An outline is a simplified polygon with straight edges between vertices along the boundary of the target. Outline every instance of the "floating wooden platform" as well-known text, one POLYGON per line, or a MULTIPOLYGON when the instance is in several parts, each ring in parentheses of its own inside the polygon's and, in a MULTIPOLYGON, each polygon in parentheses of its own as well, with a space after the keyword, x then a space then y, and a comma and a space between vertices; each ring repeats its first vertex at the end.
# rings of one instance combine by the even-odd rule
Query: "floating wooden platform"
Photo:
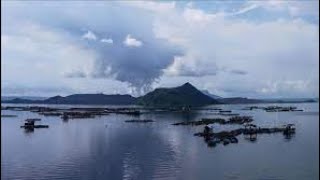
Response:
POLYGON ((21 126, 19 127, 28 129, 31 128, 29 129, 36 128, 49 128, 49 125, 32 125, 34 126, 27 125, 23 125, 25 126, 21 126))
POLYGON ((152 120, 127 120, 124 122, 129 123, 142 123, 155 122, 152 120))
POLYGON ((230 143, 237 143, 238 141, 236 137, 237 136, 242 134, 246 136, 247 136, 250 141, 255 141, 257 136, 257 134, 262 134, 279 133, 283 133, 286 137, 290 136, 295 133, 295 129, 293 124, 288 124, 283 127, 266 128, 256 127, 256 125, 250 124, 244 127, 246 128, 241 128, 230 131, 223 131, 215 133, 209 132, 202 132, 193 134, 196 136, 203 137, 205 137, 204 138, 206 142, 210 147, 214 146, 219 143, 224 143, 222 144, 226 145, 230 143))

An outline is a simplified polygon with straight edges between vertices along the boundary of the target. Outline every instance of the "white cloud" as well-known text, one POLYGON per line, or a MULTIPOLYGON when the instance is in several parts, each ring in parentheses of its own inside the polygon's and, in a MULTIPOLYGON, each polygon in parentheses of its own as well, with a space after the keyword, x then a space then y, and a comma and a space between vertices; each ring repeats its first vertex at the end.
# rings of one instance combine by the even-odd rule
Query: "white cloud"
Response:
POLYGON ((92 40, 97 40, 97 36, 91 31, 88 30, 82 37, 83 39, 92 40))
POLYGON ((5 35, 1 35, 1 47, 3 47, 7 45, 8 41, 8 39, 9 37, 5 35))
POLYGON ((185 8, 184 12, 183 10, 183 15, 185 20, 190 23, 207 23, 211 21, 215 18, 219 17, 224 16, 224 13, 209 14, 199 9, 187 8, 185 8))
MULTIPOLYGON (((303 20, 299 19, 276 21, 262 21, 257 23, 244 19, 226 17, 226 14, 208 13, 198 9, 194 9, 187 7, 182 12, 174 11, 162 15, 156 18, 153 29, 156 37, 166 40, 181 47, 185 50, 185 57, 175 58, 174 62, 163 72, 165 76, 174 76, 184 78, 183 76, 190 75, 202 79, 202 76, 211 75, 205 80, 194 81, 196 86, 203 86, 205 81, 214 81, 210 87, 216 89, 227 92, 226 96, 231 96, 234 94, 241 93, 241 89, 246 86, 250 88, 243 91, 252 91, 251 96, 265 95, 260 90, 267 85, 266 82, 275 82, 280 79, 287 82, 294 82, 299 80, 310 81, 315 85, 303 90, 297 85, 292 88, 293 93, 289 96, 297 95, 316 94, 319 83, 316 78, 306 75, 305 71, 312 72, 313 76, 319 72, 318 67, 319 63, 318 38, 318 26, 303 20), (224 67, 228 70, 228 74, 223 72, 224 67), (247 73, 247 76, 238 76, 247 73)), ((256 6, 249 7, 245 10, 256 8, 256 6)))
POLYGON ((250 5, 243 7, 245 8, 240 9, 233 13, 231 14, 233 15, 237 15, 246 13, 259 7, 257 4, 250 4, 250 5))
POLYGON ((32 86, 37 87, 41 86, 45 87, 54 85, 57 87, 73 89, 64 77, 65 74, 74 70, 81 70, 86 73, 90 72, 93 68, 94 62, 97 56, 94 51, 79 46, 77 42, 73 42, 67 35, 49 28, 33 23, 29 23, 25 24, 20 24, 22 28, 12 33, 1 34, 5 37, 5 44, 7 45, 1 47, 2 51, 1 57, 2 57, 1 63, 2 67, 1 71, 2 75, 2 80, 7 86, 2 88, 15 88, 20 86, 23 87, 26 85, 32 87, 32 86))
POLYGON ((187 56, 180 57, 182 56, 177 56, 175 57, 173 62, 168 68, 164 70, 164 74, 168 76, 177 76, 196 77, 200 77, 205 76, 216 75, 217 69, 217 68, 214 62, 210 62, 204 61, 199 58, 191 57, 187 55, 187 56))
POLYGON ((107 39, 104 38, 100 40, 102 43, 113 44, 113 40, 111 38, 107 39))
POLYGON ((175 7, 175 2, 163 2, 145 1, 127 1, 123 2, 119 2, 129 6, 130 6, 147 10, 155 12, 166 12, 174 9, 175 7))
POLYGON ((263 8, 271 12, 283 12, 288 14, 293 17, 295 17, 307 15, 312 15, 318 17, 319 15, 319 1, 290 1, 274 0, 271 0, 267 1, 247 1, 247 3, 245 4, 251 5, 255 5, 255 6, 263 8))
POLYGON ((314 93, 316 92, 312 92, 314 89, 314 85, 312 81, 306 80, 285 80, 283 81, 279 80, 275 80, 277 81, 268 82, 265 86, 258 90, 258 92, 260 92, 265 95, 273 97, 276 96, 280 96, 284 97, 290 95, 296 95, 298 94, 303 97, 304 96, 311 96, 307 94, 311 94, 312 96, 316 96, 319 95, 314 93))
POLYGON ((144 44, 140 41, 130 36, 132 35, 128 34, 123 42, 125 46, 132 47, 139 47, 143 45, 144 44))

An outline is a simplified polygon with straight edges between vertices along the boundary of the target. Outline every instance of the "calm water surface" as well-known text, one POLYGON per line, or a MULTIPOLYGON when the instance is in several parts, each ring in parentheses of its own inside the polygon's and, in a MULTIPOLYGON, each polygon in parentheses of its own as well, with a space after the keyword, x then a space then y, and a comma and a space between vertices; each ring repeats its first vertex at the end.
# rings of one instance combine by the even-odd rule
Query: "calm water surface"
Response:
MULTIPOLYGON (((203 117, 218 117, 210 111, 201 111, 188 114, 169 112, 142 114, 141 119, 150 118, 156 122, 144 124, 126 123, 124 121, 134 118, 126 115, 111 115, 90 119, 78 119, 65 122, 58 117, 44 117, 32 112, 8 111, 1 111, 2 114, 14 114, 19 116, 12 118, 1 118, 1 178, 9 180, 14 179, 33 179, 37 180, 46 179, 70 179, 97 180, 137 179, 141 180, 150 179, 179 179, 183 180, 206 179, 281 180, 319 179, 319 103, 307 103, 305 104, 290 104, 305 110, 304 112, 266 112, 259 110, 249 111, 241 110, 245 105, 230 105, 214 106, 230 109, 243 115, 252 115, 257 125, 270 127, 290 123, 296 124, 296 133, 291 139, 287 139, 281 134, 258 135, 257 142, 250 142, 239 135, 239 144, 231 144, 224 146, 220 144, 213 148, 208 147, 202 138, 193 136, 197 132, 202 130, 203 126, 196 127, 188 126, 171 126, 173 122, 199 120, 203 117), (41 124, 48 124, 50 129, 37 129, 32 133, 28 133, 20 128, 26 118, 37 118, 42 118, 41 124)), ((214 130, 233 129, 240 126, 216 126, 214 130)), ((278 104, 283 107, 289 104, 278 104)))

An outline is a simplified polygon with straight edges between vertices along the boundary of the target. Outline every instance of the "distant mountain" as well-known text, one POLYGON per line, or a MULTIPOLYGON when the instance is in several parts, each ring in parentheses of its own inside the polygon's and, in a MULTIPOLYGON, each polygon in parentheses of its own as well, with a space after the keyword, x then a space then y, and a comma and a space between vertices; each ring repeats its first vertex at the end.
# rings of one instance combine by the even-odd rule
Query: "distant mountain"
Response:
POLYGON ((234 97, 230 98, 226 98, 218 99, 219 102, 225 104, 247 104, 264 103, 302 103, 313 102, 317 102, 316 99, 308 98, 292 98, 274 99, 253 99, 241 97, 234 97))
POLYGON ((223 104, 248 104, 261 103, 265 103, 265 101, 258 99, 252 99, 240 97, 234 97, 230 98, 224 98, 218 99, 219 102, 223 104))
POLYGON ((262 99, 252 99, 243 97, 239 97, 223 98, 219 96, 210 94, 207 90, 200 91, 188 82, 183 85, 178 87, 172 88, 158 88, 151 92, 145 95, 138 98, 133 97, 130 95, 124 95, 86 94, 77 94, 71 95, 64 97, 60 96, 56 96, 48 98, 31 96, 23 96, 19 97, 11 96, 1 96, 1 103, 12 103, 35 104, 79 104, 90 105, 88 104, 97 105, 127 105, 136 104, 148 106, 168 107, 177 106, 197 106, 213 104, 244 104, 267 103, 298 103, 315 102, 319 102, 319 98, 284 98, 262 99))
POLYGON ((214 99, 222 99, 222 97, 215 95, 211 94, 208 90, 202 90, 201 92, 206 95, 214 99))
POLYGON ((44 101, 42 100, 34 100, 26 99, 18 98, 14 98, 16 99, 6 100, 1 100, 1 103, 12 103, 16 104, 14 103, 21 104, 29 104, 40 103, 44 101))
POLYGON ((164 107, 179 106, 198 106, 218 103, 218 101, 204 94, 189 83, 185 83, 184 85, 178 87, 172 88, 158 88, 151 92, 143 96, 138 98, 137 102, 139 105, 152 106, 164 107))
POLYGON ((1 100, 7 101, 8 100, 18 99, 33 100, 44 100, 48 98, 49 97, 45 97, 31 96, 1 96, 1 100))
POLYGON ((317 102, 319 101, 315 98, 276 98, 272 99, 260 99, 267 103, 269 102, 274 103, 302 103, 313 102, 317 102))
POLYGON ((68 96, 64 97, 60 96, 56 96, 43 100, 31 100, 21 99, 17 98, 12 100, 6 101, 1 101, 4 103, 30 103, 49 104, 79 104, 90 105, 88 104, 97 105, 126 105, 133 104, 136 102, 136 98, 129 95, 115 95, 95 94, 75 94, 68 96))
POLYGON ((64 97, 58 96, 52 97, 46 100, 45 99, 45 103, 50 104, 94 104, 99 105, 108 104, 121 105, 134 104, 136 100, 137 99, 129 95, 115 95, 95 94, 75 94, 68 96, 64 97))

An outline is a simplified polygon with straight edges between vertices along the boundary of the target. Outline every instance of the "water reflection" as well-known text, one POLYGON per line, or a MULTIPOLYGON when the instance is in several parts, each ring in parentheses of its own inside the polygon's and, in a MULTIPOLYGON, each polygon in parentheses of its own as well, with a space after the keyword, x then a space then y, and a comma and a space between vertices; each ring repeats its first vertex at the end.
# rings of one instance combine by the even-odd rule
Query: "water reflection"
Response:
POLYGON ((174 167, 176 166, 176 156, 175 151, 173 151, 167 141, 160 137, 161 135, 154 130, 143 125, 139 125, 134 127, 125 127, 117 130, 117 136, 111 136, 106 139, 105 132, 102 130, 97 131, 94 135, 90 136, 90 153, 95 160, 96 161, 82 162, 96 168, 96 171, 105 172, 100 174, 97 178, 100 179, 107 176, 111 179, 149 179, 164 170, 167 172, 174 171, 174 167))
POLYGON ((34 128, 24 128, 24 133, 27 134, 34 133, 34 128))
MULTIPOLYGON (((233 178, 244 179, 265 179, 271 177, 275 179, 318 179, 319 175, 318 167, 318 122, 318 115, 297 116, 293 113, 269 113, 257 111, 250 111, 245 115, 253 115, 257 125, 276 126, 288 123, 298 124, 299 134, 291 134, 283 135, 279 133, 274 135, 264 134, 248 136, 247 140, 255 143, 248 143, 242 135, 237 136, 242 143, 225 146, 221 143, 215 148, 207 148, 216 145, 208 143, 213 139, 196 137, 192 135, 203 130, 203 126, 171 126, 176 122, 198 120, 203 117, 212 117, 214 115, 196 112, 185 113, 172 112, 143 114, 140 118, 156 120, 151 124, 132 124, 123 122, 132 117, 123 115, 117 115, 104 116, 92 119, 80 119, 69 121, 56 117, 41 117, 43 122, 53 128, 34 131, 27 131, 20 129, 21 120, 36 115, 23 112, 13 112, 19 115, 19 119, 15 118, 1 120, 2 160, 1 167, 2 173, 0 178, 7 179, 103 179, 185 179, 229 179, 233 178), (279 116, 279 121, 273 122, 274 116, 279 116), (251 158, 247 157, 249 152, 251 158)), ((217 125, 218 132, 224 130, 228 131, 243 127, 237 126, 217 125)), ((229 109, 235 109, 231 105, 229 109)))
POLYGON ((255 134, 244 134, 244 139, 246 139, 248 141, 252 142, 256 142, 257 140, 257 133, 253 133, 255 134))
POLYGON ((291 133, 287 134, 284 134, 284 137, 286 141, 290 141, 294 136, 295 138, 295 133, 291 133))
POLYGON ((65 123, 69 122, 69 119, 67 118, 62 118, 62 121, 65 123))

